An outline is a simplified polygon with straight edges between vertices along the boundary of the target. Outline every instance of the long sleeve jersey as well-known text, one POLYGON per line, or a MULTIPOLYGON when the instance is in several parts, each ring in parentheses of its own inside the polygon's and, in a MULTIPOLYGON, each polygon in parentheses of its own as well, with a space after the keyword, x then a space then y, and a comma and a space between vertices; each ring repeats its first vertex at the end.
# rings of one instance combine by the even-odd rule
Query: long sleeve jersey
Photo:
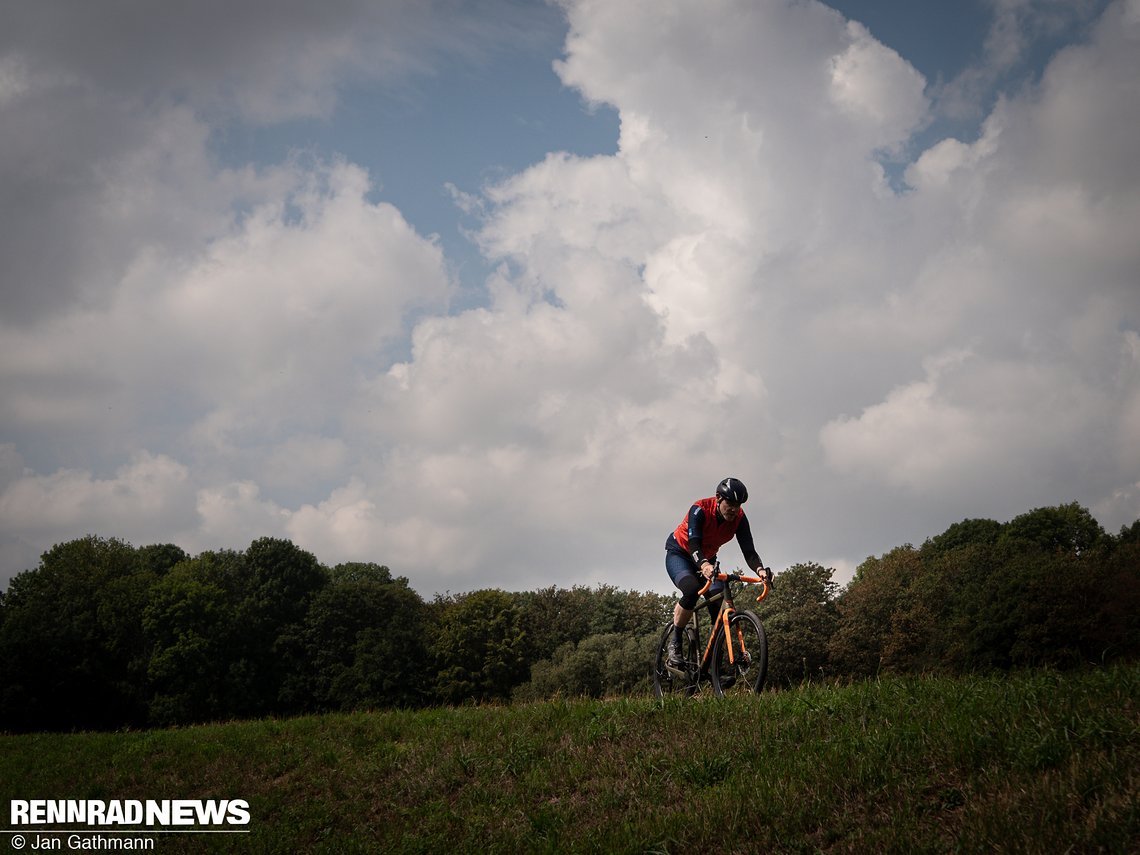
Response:
POLYGON ((718 549, 735 536, 748 567, 755 571, 763 565, 755 548, 748 521, 742 508, 733 521, 725 520, 717 511, 719 500, 715 496, 694 502, 685 517, 674 531, 673 536, 680 548, 693 558, 698 567, 704 559, 715 562, 718 549))

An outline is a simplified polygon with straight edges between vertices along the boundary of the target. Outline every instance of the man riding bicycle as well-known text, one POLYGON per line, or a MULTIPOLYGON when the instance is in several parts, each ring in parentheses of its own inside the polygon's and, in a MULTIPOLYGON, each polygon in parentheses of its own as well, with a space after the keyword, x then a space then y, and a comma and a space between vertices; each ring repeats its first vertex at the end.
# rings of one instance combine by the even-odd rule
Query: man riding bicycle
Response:
MULTIPOLYGON (((763 571, 770 587, 772 580, 771 570, 765 568, 754 546, 749 524, 741 506, 747 501, 748 494, 744 484, 736 478, 728 477, 718 484, 715 496, 695 501, 686 516, 667 539, 665 564, 669 576, 682 595, 674 610, 674 630, 669 644, 668 661, 671 668, 683 665, 682 632, 692 616, 701 588, 716 572, 717 550, 735 536, 748 567, 755 573, 763 571)), ((720 600, 709 605, 710 619, 715 620, 720 608, 720 600)), ((713 596, 723 588, 723 582, 716 581, 707 593, 713 596)))

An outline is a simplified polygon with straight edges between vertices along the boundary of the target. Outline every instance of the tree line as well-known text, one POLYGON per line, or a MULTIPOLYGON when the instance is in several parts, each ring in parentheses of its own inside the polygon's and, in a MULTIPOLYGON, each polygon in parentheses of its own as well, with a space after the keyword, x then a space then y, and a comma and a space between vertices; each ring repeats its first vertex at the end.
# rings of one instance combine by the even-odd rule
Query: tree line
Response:
MULTIPOLYGON (((243 551, 210 551, 192 557, 175 545, 132 546, 113 538, 90 536, 53 546, 36 568, 17 575, 0 598, 0 730, 18 731, 167 726, 226 719, 364 709, 536 700, 557 696, 613 696, 649 691, 649 657, 675 598, 606 586, 514 592, 490 589, 424 599, 385 565, 349 562, 328 567, 286 539, 260 538, 243 551)), ((1006 523, 966 519, 917 547, 908 544, 862 562, 850 584, 840 589, 831 570, 814 563, 797 564, 778 575, 773 594, 758 604, 740 596, 736 606, 756 608, 765 623, 770 645, 769 684, 780 688, 806 680, 851 680, 882 673, 957 672, 1095 663, 1140 654, 1140 520, 1112 536, 1076 503, 1031 511, 1006 523)))

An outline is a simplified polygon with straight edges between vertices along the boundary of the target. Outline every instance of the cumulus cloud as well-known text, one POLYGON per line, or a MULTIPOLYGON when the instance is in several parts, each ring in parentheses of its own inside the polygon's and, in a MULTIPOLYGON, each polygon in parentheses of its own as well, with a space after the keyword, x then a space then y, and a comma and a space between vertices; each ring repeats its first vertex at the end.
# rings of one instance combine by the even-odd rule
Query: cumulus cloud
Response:
MULTIPOLYGON (((76 444, 77 452, 122 441, 161 444, 181 459, 180 516, 133 515, 123 502, 100 502, 98 484, 114 495, 138 474, 135 469, 106 480, 87 468, 9 482, 0 515, 6 531, 26 538, 33 518, 51 532, 86 529, 126 536, 125 528, 208 548, 212 537, 229 546, 252 531, 283 534, 286 520, 258 484, 290 500, 322 485, 329 489, 351 472, 352 457, 340 432, 344 405, 389 349, 398 350, 408 311, 444 306, 451 287, 438 245, 416 234, 390 204, 368 202, 369 182, 361 169, 341 163, 310 168, 292 167, 281 198, 260 203, 193 258, 142 252, 101 306, 72 308, 34 326, 0 329, 0 347, 7 356, 0 372, 7 393, 0 408, 7 431, 33 456, 57 444, 76 444), (117 515, 136 522, 115 525, 117 515)), ((165 506, 155 496, 143 502, 153 509, 165 506)), ((174 484, 168 477, 153 486, 156 491, 174 484)))
POLYGON ((927 115, 928 103, 925 94, 925 79, 900 56, 872 38, 866 28, 854 21, 847 24, 850 45, 831 60, 831 98, 842 110, 856 118, 872 139, 879 138, 884 145, 898 144, 923 122, 927 115))
POLYGON ((314 431, 336 416, 335 405, 372 368, 371 362, 402 333, 401 319, 411 308, 438 306, 446 300, 450 286, 438 246, 416 234, 390 204, 368 202, 368 178, 359 168, 338 163, 316 171, 296 170, 291 187, 280 199, 257 206, 227 233, 208 243, 198 259, 176 258, 160 253, 141 253, 103 305, 64 312, 38 325, 0 332, 0 343, 13 357, 1 370, 14 393, 2 404, 5 423, 14 431, 65 431, 81 416, 87 430, 120 430, 127 418, 153 423, 171 409, 188 422, 188 438, 217 452, 249 444, 246 435, 273 440, 275 432, 314 431))
POLYGON ((990 0, 989 5, 993 13, 989 28, 980 50, 980 60, 966 67, 954 79, 938 83, 934 88, 935 111, 952 119, 979 118, 990 106, 994 91, 1000 87, 1008 88, 1019 87, 1030 57, 1080 27, 1087 25, 1107 4, 1102 0, 990 0))
POLYGON ((111 532, 122 538, 149 537, 156 531, 177 527, 193 502, 193 491, 189 489, 189 472, 185 466, 166 456, 142 453, 107 479, 94 478, 89 472, 65 469, 46 476, 24 474, 8 482, 0 498, 0 516, 5 524, 28 538, 62 529, 111 532))
MULTIPOLYGON (((527 542, 550 544, 585 529, 593 543, 611 541, 612 502, 598 504, 587 487, 636 483, 647 497, 632 522, 636 547, 614 546, 632 564, 659 533, 647 521, 694 497, 678 487, 678 471, 743 471, 765 487, 755 505, 765 539, 790 556, 796 541, 855 556, 873 517, 891 516, 897 540, 930 533, 966 514, 1016 514, 1036 503, 1067 500, 1072 483, 1082 483, 1088 503, 1114 488, 1117 443, 1100 440, 1122 416, 1113 393, 1135 383, 1135 366, 1119 356, 1123 323, 1136 324, 1136 298, 1099 275, 1137 267, 1120 229, 1083 202, 1078 147, 1036 167, 1038 126, 1067 89, 1111 81, 1132 61, 1109 21, 1093 41, 1059 57, 1039 90, 1001 102, 976 142, 944 141, 916 159, 904 195, 886 189, 876 152, 903 143, 927 118, 921 77, 897 55, 820 6, 750 8, 724 21, 681 5, 665 17, 637 5, 567 4, 571 30, 560 74, 592 99, 615 104, 622 118, 620 149, 614 158, 553 157, 487 192, 492 208, 479 238, 486 253, 509 262, 489 308, 420 324, 412 360, 394 367, 380 393, 395 421, 384 431, 414 433, 440 449, 463 449, 443 479, 420 477, 442 462, 436 454, 401 461, 409 482, 431 484, 435 496, 460 483, 460 519, 509 490, 511 473, 529 495, 559 496, 511 506, 527 542), (552 533, 533 516, 553 508, 574 523, 552 533), (912 532, 914 496, 921 496, 925 529, 912 532), (1010 485, 979 496, 978 480, 1010 485), (636 481, 620 475, 642 461, 636 481), (627 39, 646 26, 651 38, 627 39)), ((1136 193, 1126 180, 1103 207, 1131 207, 1136 193)), ((1078 129, 1065 129, 1092 144, 1110 117, 1078 129)), ((489 549, 473 526, 466 545, 480 553, 489 549)), ((1114 162, 1129 177, 1132 161, 1119 155, 1114 162)))
POLYGON ((161 6, 112 0, 97 7, 79 0, 47 0, 6 10, 0 51, 39 79, 80 87, 95 93, 119 93, 133 99, 183 100, 207 110, 264 122, 330 114, 345 83, 368 81, 389 87, 405 85, 417 74, 433 73, 442 56, 462 54, 469 58, 492 52, 506 40, 523 38, 536 13, 518 0, 479 0, 457 4, 446 0, 329 0, 318 7, 300 1, 171 0, 161 6))
POLYGON ((344 87, 369 85, 397 92, 456 56, 479 62, 512 40, 524 39, 536 13, 530 3, 502 0, 455 4, 447 0, 336 0, 320 4, 255 0, 141 4, 117 0, 97 6, 74 0, 47 0, 30 4, 9 4, 0 15, 0 101, 5 117, 0 127, 0 258, 4 259, 2 324, 33 322, 72 302, 100 303, 141 253, 156 247, 193 253, 225 230, 228 216, 282 194, 274 170, 220 167, 215 144, 259 126, 333 115, 344 87))
MULTIPOLYGON (((515 588, 594 582, 668 590, 660 558, 665 537, 693 501, 730 473, 751 486, 750 514, 762 556, 773 565, 818 559, 849 573, 864 555, 933 534, 965 516, 1009 517, 1038 505, 1081 500, 1111 528, 1140 517, 1140 327, 1137 142, 1140 17, 1134 0, 1112 2, 1087 37, 1057 53, 1037 84, 989 102, 977 138, 934 142, 892 183, 881 164, 884 151, 900 157, 937 108, 929 85, 904 58, 822 3, 564 2, 569 31, 557 72, 588 101, 613 105, 622 120, 616 155, 585 158, 559 152, 462 200, 479 224, 472 238, 496 268, 481 306, 452 312, 447 258, 373 193, 365 170, 342 160, 302 160, 226 171, 210 161, 209 117, 172 106, 145 113, 153 132, 102 165, 146 179, 121 182, 107 257, 81 247, 72 256, 104 277, 95 299, 29 297, 23 316, 0 331, 2 418, 0 529, 6 546, 101 532, 200 548, 242 546, 263 533, 289 537, 327 562, 354 559, 387 563, 425 593, 496 585, 515 588), (179 189, 192 193, 183 230, 154 212, 179 189), (137 529, 114 524, 148 490, 163 492, 137 529), (95 495, 128 496, 96 512, 95 495), (52 463, 74 445, 77 462, 52 463)), ((24 99, 39 66, 0 64, 0 98, 24 99)), ((358 60, 318 35, 309 45, 333 82, 358 60)), ((277 82, 303 99, 320 90, 295 82, 303 61, 277 82)), ((242 89, 271 115, 274 94, 246 81, 242 89)), ((78 195, 89 206, 111 198, 103 185, 78 195)), ((28 281, 46 281, 38 255, 28 281)), ((60 214, 60 231, 83 231, 60 214)))

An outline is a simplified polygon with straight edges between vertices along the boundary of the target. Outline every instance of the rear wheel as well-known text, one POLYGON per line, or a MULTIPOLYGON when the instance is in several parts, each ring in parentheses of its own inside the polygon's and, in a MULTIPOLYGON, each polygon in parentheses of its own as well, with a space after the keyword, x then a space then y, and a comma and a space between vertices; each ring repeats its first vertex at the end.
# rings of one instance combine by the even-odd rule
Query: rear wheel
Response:
POLYGON ((755 614, 746 611, 735 613, 730 620, 727 640, 723 633, 718 635, 714 648, 711 671, 711 680, 715 694, 721 697, 734 694, 749 694, 761 691, 766 676, 768 653, 766 635, 759 619, 755 614))
POLYGON ((682 653, 685 665, 680 669, 668 668, 669 642, 674 630, 673 625, 669 624, 664 629, 659 638, 653 664, 653 681, 655 693, 658 698, 670 695, 688 696, 694 693, 696 686, 695 676, 697 667, 697 657, 695 635, 689 626, 682 634, 682 653))

